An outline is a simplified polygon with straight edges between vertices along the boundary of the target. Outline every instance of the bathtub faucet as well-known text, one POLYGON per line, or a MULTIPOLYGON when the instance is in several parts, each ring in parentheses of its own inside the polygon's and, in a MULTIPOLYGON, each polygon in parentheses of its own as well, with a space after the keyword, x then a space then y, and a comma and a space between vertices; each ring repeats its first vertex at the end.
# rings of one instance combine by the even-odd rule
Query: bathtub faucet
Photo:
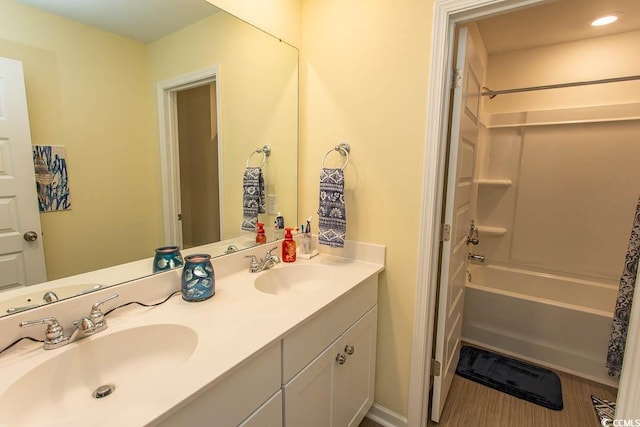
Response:
POLYGON ((485 256, 480 254, 475 254, 472 252, 468 254, 468 259, 474 262, 484 263, 485 261, 485 256))

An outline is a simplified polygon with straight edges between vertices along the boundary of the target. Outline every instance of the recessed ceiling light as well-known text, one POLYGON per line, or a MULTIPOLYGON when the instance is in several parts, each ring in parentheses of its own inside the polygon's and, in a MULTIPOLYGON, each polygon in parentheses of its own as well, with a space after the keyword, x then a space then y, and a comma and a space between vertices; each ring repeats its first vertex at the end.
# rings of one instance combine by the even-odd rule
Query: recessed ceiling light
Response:
POLYGON ((592 26, 604 26, 612 23, 618 20, 619 16, 616 14, 610 14, 608 15, 599 17, 593 20, 591 23, 592 26))

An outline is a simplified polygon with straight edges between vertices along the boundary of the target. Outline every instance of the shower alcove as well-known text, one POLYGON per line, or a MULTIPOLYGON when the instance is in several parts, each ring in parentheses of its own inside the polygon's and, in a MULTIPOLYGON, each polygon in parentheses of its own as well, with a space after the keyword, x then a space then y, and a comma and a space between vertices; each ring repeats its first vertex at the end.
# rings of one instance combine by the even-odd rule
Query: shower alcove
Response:
POLYGON ((637 166, 640 153, 640 63, 632 53, 640 41, 640 30, 546 46, 502 52, 493 51, 481 42, 483 23, 470 31, 486 51, 485 95, 494 89, 499 95, 482 97, 474 182, 477 186, 476 217, 480 242, 472 251, 486 256, 484 265, 470 264, 465 293, 465 307, 462 337, 464 341, 610 385, 617 385, 617 380, 606 375, 605 363, 613 310, 639 191, 640 170, 637 166), (562 88, 530 90, 539 86, 557 86, 562 88), (513 93, 499 93, 503 89, 513 89, 513 93), (609 82, 624 77, 624 81, 609 82))

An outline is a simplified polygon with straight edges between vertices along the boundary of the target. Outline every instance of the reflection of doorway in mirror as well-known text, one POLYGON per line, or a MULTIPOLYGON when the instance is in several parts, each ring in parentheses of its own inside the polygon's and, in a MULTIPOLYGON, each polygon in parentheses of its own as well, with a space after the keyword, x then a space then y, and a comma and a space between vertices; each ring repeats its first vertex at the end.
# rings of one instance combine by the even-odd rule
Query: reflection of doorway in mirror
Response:
POLYGON ((220 204, 219 191, 218 142, 216 100, 216 86, 214 82, 205 85, 181 90, 176 93, 179 155, 181 224, 183 249, 220 241, 220 204))
POLYGON ((158 107, 160 126, 160 152, 163 188, 164 245, 177 245, 183 248, 216 242, 225 237, 220 235, 224 225, 222 217, 223 202, 222 153, 223 141, 220 130, 221 121, 219 67, 215 65, 172 78, 158 83, 158 107), (199 237, 199 224, 192 215, 196 211, 200 218, 215 224, 204 238, 199 237), (205 178, 196 174, 207 169, 202 160, 205 156, 214 171, 209 171, 205 178), (183 140, 200 140, 202 145, 180 142, 180 133, 190 135, 183 140), (191 130, 190 117, 200 117, 198 130, 191 130), (186 206, 188 210, 190 225, 183 228, 183 210, 186 206), (205 180, 206 190, 198 191, 194 180, 205 180), (178 99, 179 95, 182 101, 187 100, 182 108, 183 114, 178 118, 178 99), (207 211, 201 213, 201 206, 208 203, 209 207, 207 211), (217 201, 217 211, 209 206, 217 201), (192 234, 183 240, 183 232, 192 234), (217 226, 218 238, 214 238, 215 232, 217 226), (202 197, 214 197, 206 201, 202 197), (181 198, 185 198, 184 205, 181 198))
POLYGON ((0 289, 6 289, 39 283, 47 279, 41 231, 40 215, 38 209, 28 109, 22 63, 16 60, 0 57, 0 129, 0 173, 3 183, 0 187, 0 259, 0 289))

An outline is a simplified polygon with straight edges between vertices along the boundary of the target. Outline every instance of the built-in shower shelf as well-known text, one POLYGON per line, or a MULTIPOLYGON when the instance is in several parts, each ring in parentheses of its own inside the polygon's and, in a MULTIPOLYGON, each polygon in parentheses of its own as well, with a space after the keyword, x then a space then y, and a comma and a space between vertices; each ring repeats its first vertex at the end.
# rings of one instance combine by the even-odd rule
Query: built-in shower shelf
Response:
POLYGON ((507 233, 507 229, 503 227, 482 226, 480 225, 478 226, 477 226, 479 234, 481 235, 488 236, 502 236, 506 234, 507 233))
POLYGON ((480 186, 493 187, 508 187, 512 185, 512 181, 508 179, 478 179, 477 182, 480 186))

